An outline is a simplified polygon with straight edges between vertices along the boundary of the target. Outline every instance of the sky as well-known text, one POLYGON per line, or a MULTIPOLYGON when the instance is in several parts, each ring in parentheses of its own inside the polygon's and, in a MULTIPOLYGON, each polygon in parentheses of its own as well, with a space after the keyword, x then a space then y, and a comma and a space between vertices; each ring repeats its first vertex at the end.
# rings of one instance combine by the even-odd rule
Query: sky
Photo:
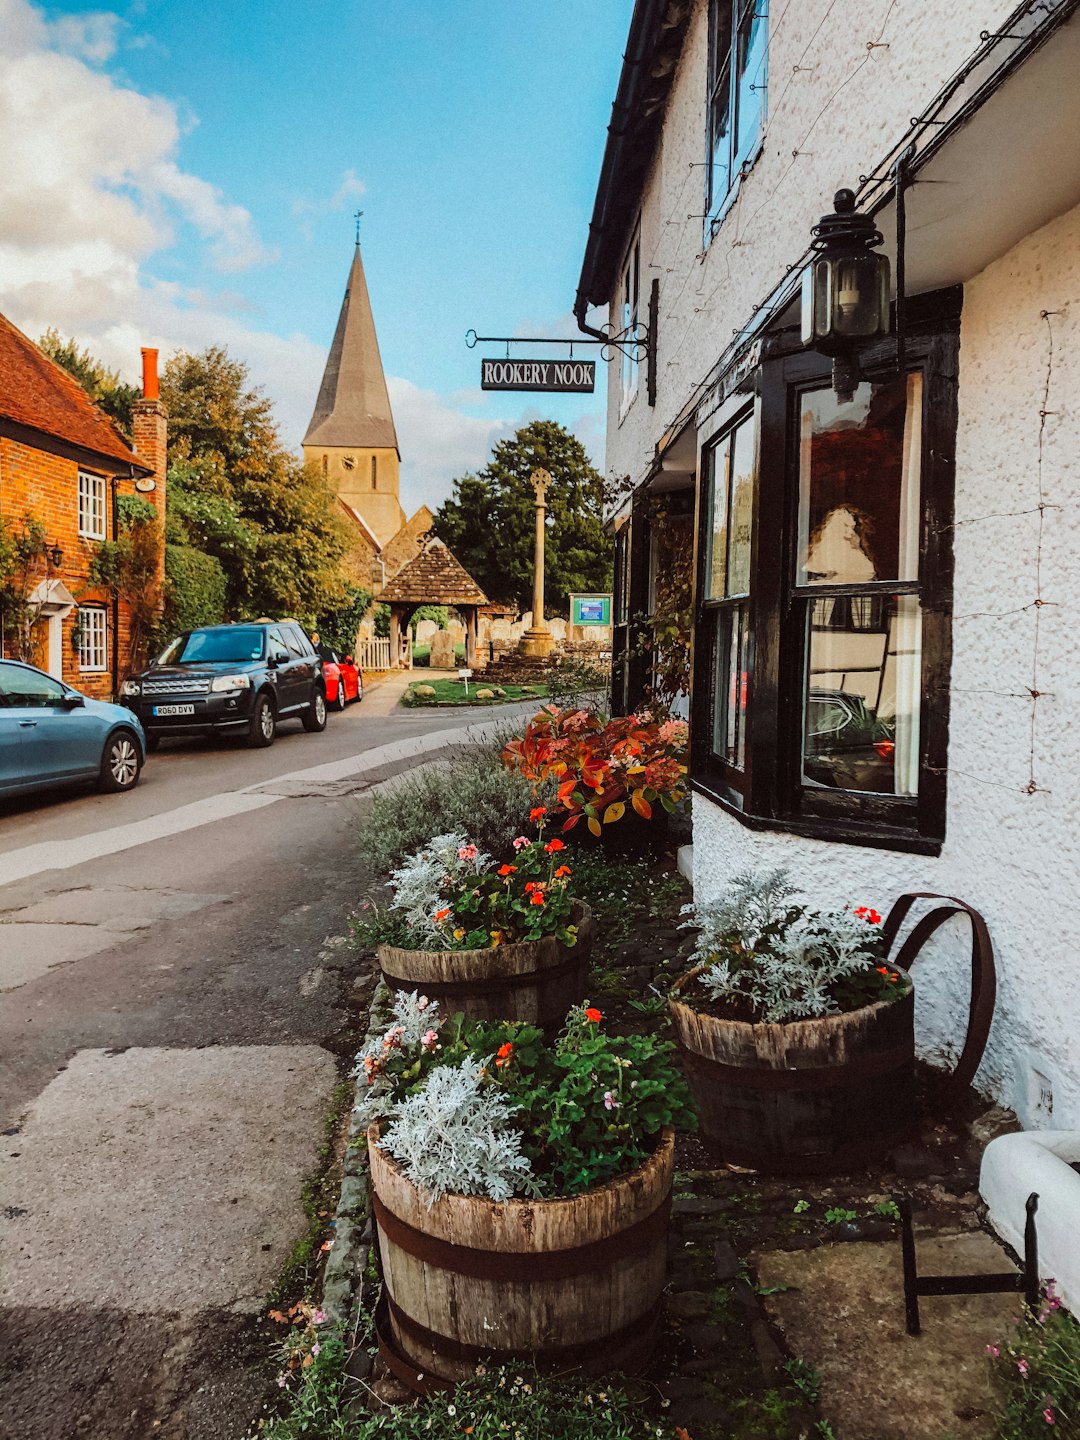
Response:
MULTIPOLYGON (((402 500, 407 510, 444 499, 454 477, 483 466, 493 444, 533 418, 553 418, 574 431, 602 470, 604 368, 594 347, 575 356, 598 359, 595 397, 480 392, 480 356, 506 353, 498 347, 466 348, 464 335, 575 335, 572 309, 633 0, 185 0, 132 0, 109 11, 87 4, 0 0, 0 310, 35 340, 51 325, 135 381, 141 345, 195 351, 223 343, 274 401, 284 443, 297 449, 311 414, 352 257, 355 210, 362 210, 362 253, 402 454, 402 500)), ((517 358, 568 353, 517 344, 517 358)))

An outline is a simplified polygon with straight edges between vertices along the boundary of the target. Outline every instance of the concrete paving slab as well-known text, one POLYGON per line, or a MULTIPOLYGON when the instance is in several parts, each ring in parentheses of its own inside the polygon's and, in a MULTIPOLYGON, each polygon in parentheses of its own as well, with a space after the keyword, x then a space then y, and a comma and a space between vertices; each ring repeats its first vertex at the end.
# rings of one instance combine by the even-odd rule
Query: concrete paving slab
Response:
POLYGON ((68 924, 61 927, 44 923, 7 922, 0 925, 0 992, 16 989, 41 976, 54 967, 86 958, 116 944, 116 933, 93 924, 68 924))
POLYGON ((80 1051, 33 1103, 17 1133, 0 1137, 0 1305, 32 1304, 51 1310, 89 1303, 129 1313, 175 1312, 188 1315, 212 1308, 255 1314, 306 1222, 300 1201, 302 1181, 315 1167, 322 1122, 337 1075, 332 1055, 318 1047, 307 1045, 80 1051))
MULTIPOLYGON (((753 1260, 761 1287, 789 1285, 795 1288, 766 1298, 764 1303, 796 1356, 814 1366, 822 1378, 822 1410, 838 1435, 847 1440, 966 1440, 993 1435, 993 1396, 985 1347, 1010 1332, 1022 1310, 1018 1294, 923 1298, 921 1302, 923 1332, 918 1338, 906 1335, 900 1245, 896 1243, 845 1243, 799 1252, 768 1251, 755 1254, 753 1260)), ((1013 1267, 1002 1249, 983 1231, 917 1234, 919 1269, 923 1274, 975 1274, 1007 1271, 1013 1267)))
MULTIPOLYGON (((149 887, 111 885, 70 889, 15 912, 10 919, 16 923, 43 922, 55 925, 101 925, 114 932, 134 931, 147 928, 159 921, 180 918, 230 898, 228 894, 194 893, 149 887)), ((4 930, 0 930, 0 948, 6 938, 4 930)))

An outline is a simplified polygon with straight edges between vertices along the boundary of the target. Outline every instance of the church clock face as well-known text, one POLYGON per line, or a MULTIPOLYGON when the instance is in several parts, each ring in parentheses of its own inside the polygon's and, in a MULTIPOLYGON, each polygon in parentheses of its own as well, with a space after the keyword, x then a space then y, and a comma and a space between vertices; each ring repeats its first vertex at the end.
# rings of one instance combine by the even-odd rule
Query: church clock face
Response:
POLYGON ((347 470, 354 470, 356 462, 355 457, 350 455, 343 458, 343 467, 347 470))

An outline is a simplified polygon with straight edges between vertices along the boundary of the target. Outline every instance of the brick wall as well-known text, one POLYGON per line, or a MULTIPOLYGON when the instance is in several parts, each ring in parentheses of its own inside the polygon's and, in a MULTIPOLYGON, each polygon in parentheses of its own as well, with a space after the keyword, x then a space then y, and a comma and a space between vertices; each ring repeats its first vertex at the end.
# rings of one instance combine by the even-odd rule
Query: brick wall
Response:
MULTIPOLYGON (((44 524, 49 545, 58 545, 64 554, 60 567, 42 565, 31 585, 46 579, 62 581, 79 606, 100 604, 106 608, 106 669, 104 673, 83 671, 72 643, 78 616, 77 608, 63 620, 63 680, 87 694, 100 699, 112 699, 114 688, 114 608, 107 592, 89 582, 90 561, 101 542, 78 535, 78 462, 0 435, 0 514, 11 528, 19 528, 28 514, 44 524)), ((106 537, 113 539, 112 485, 106 470, 85 465, 84 471, 105 476, 106 537)), ((129 642, 129 616, 125 603, 119 603, 119 644, 120 670, 124 668, 129 642)), ((118 484, 119 494, 134 492, 133 482, 125 478, 118 484)), ((3 654, 11 657, 10 635, 4 637, 3 654)), ((34 659, 45 668, 45 651, 34 659)))

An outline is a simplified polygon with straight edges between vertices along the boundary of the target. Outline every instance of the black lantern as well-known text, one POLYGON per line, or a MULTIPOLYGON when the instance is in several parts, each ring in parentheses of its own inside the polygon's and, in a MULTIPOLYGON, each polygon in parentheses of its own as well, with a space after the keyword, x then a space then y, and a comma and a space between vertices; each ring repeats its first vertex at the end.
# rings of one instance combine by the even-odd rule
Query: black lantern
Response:
POLYGON ((833 357, 833 387, 840 401, 850 401, 859 382, 858 351, 889 334, 890 268, 888 258, 873 251, 884 242, 871 217, 855 211, 855 192, 842 188, 834 196, 835 213, 823 216, 813 230, 812 248, 816 253, 804 273, 802 293, 802 343, 833 357))
POLYGON ((58 543, 54 543, 49 549, 49 559, 53 569, 59 570, 63 561, 63 551, 58 543))

